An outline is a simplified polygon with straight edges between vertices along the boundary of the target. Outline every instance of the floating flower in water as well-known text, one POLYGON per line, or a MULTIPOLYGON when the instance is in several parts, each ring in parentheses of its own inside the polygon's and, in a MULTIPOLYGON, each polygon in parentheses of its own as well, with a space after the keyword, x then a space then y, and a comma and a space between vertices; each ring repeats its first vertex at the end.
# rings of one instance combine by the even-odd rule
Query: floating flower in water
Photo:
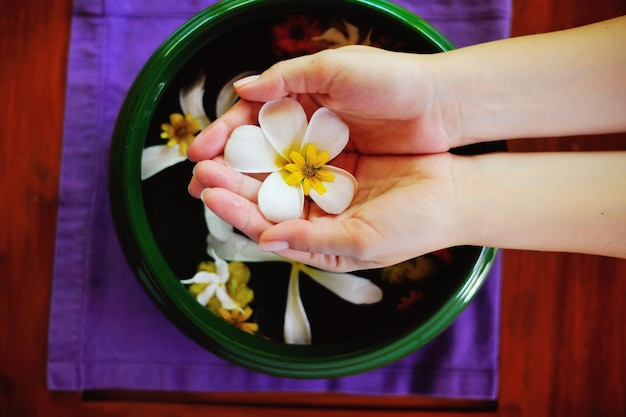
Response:
POLYGON ((343 32, 336 28, 330 28, 320 36, 314 37, 313 40, 318 41, 324 41, 329 44, 328 48, 338 48, 343 46, 360 44, 361 45, 371 45, 371 36, 372 30, 370 30, 364 39, 359 44, 359 28, 349 23, 344 20, 345 32, 343 32))
POLYGON ((216 297, 222 307, 231 310, 240 308, 228 293, 226 285, 230 277, 229 268, 227 263, 212 252, 215 263, 216 272, 209 272, 205 270, 198 271, 192 278, 185 280, 181 280, 181 284, 206 284, 206 287, 195 296, 200 304, 207 305, 213 297, 216 297))
POLYGON ((420 300, 423 298, 423 292, 418 292, 414 289, 412 289, 407 297, 401 297, 400 302, 397 306, 398 311, 402 312, 406 312, 412 307, 420 300))
POLYGON ((219 316, 230 324, 239 329, 243 331, 251 334, 255 334, 258 330, 258 324, 254 323, 248 321, 252 314, 252 308, 246 307, 243 311, 238 309, 232 310, 228 310, 224 308, 220 308, 218 311, 219 316))
MULTIPOLYGON (((228 268, 229 278, 225 286, 227 293, 233 300, 238 307, 244 308, 254 299, 254 291, 247 286, 251 275, 250 269, 244 263, 237 261, 228 262, 228 268)), ((192 283, 189 288, 189 292, 196 297, 201 293, 206 290, 209 284, 205 283, 192 283)), ((198 267, 198 271, 204 271, 212 273, 217 273, 217 267, 216 262, 202 262, 198 267)), ((212 297, 206 305, 209 310, 218 315, 218 310, 223 306, 217 297, 212 297)))
POLYGON ((208 247, 222 258, 231 261, 254 262, 265 262, 269 261, 290 263, 291 267, 283 331, 285 343, 294 344, 310 344, 312 339, 310 325, 300 296, 299 283, 299 274, 303 273, 341 298, 354 304, 370 304, 378 302, 382 299, 382 290, 377 286, 367 279, 349 273, 334 273, 319 270, 300 263, 294 262, 272 253, 259 251, 257 244, 248 238, 235 232, 232 226, 222 220, 205 206, 205 217, 209 233, 207 239, 208 247))
POLYGON ((426 277, 430 276, 436 272, 437 268, 434 260, 427 255, 412 259, 384 268, 382 272, 382 277, 385 281, 396 284, 399 284, 408 280, 414 282, 426 277))
MULTIPOLYGON (((206 76, 202 71, 194 81, 179 90, 179 103, 183 113, 170 114, 170 122, 161 125, 163 130, 161 137, 168 140, 168 144, 146 147, 143 151, 142 157, 141 180, 147 179, 167 168, 187 160, 187 148, 198 132, 208 126, 211 122, 204 109, 203 100, 205 89, 206 76)), ((244 72, 234 77, 226 83, 219 93, 216 102, 215 110, 218 118, 239 100, 231 83, 252 73, 244 72)))
POLYGON ((170 115, 170 123, 163 123, 161 126, 162 129, 161 138, 168 140, 166 146, 171 147, 178 146, 180 155, 186 157, 187 153, 187 149, 197 133, 201 130, 199 122, 189 113, 183 115, 179 113, 174 113, 170 115))
POLYGON ((302 14, 298 15, 289 15, 283 23, 273 26, 272 29, 274 40, 273 44, 276 52, 280 56, 295 56, 314 53, 321 49, 319 45, 312 39, 321 34, 321 30, 318 19, 302 14))
POLYGON ((202 102, 206 77, 204 73, 200 73, 198 77, 188 86, 181 89, 179 93, 179 101, 184 117, 180 114, 170 116, 170 123, 161 125, 163 130, 161 137, 168 140, 168 144, 147 147, 143 151, 142 158, 141 179, 144 180, 171 166, 187 160, 187 147, 194 138, 196 133, 210 124, 209 120, 204 110, 202 102))
POLYGON ((348 171, 325 164, 341 153, 347 143, 349 136, 348 127, 337 115, 327 108, 319 108, 308 123, 303 107, 296 101, 289 98, 282 98, 265 103, 259 113, 259 126, 246 125, 236 128, 226 144, 224 154, 226 165, 237 171, 247 173, 271 173, 261 185, 258 195, 259 208, 267 219, 276 222, 299 218, 303 209, 304 199, 307 195, 324 211, 331 214, 340 214, 350 205, 357 188, 357 181, 348 171))

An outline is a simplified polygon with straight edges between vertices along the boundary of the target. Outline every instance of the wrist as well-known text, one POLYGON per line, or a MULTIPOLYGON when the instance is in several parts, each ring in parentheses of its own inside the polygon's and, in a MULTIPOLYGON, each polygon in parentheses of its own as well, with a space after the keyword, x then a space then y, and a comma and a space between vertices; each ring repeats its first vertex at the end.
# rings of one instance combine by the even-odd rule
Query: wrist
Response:
POLYGON ((617 191, 626 188, 626 152, 601 153, 535 153, 527 154, 499 153, 457 158, 455 174, 457 183, 457 244, 520 249, 560 251, 599 254, 622 257, 626 256, 626 244, 623 238, 626 234, 625 194, 617 191))
POLYGON ((481 228, 476 226, 476 222, 480 219, 475 212, 480 208, 475 200, 478 190, 476 174, 477 167, 475 166, 479 161, 477 158, 457 155, 451 155, 451 160, 450 169, 453 187, 455 209, 448 246, 475 245, 480 239, 476 238, 477 232, 481 228))
POLYGON ((485 106, 488 102, 482 93, 480 68, 476 68, 472 55, 460 50, 455 50, 429 56, 428 67, 433 87, 433 106, 432 113, 438 117, 441 127, 450 149, 474 143, 491 140, 486 133, 484 127, 490 125, 486 121, 489 117, 489 109, 485 106))

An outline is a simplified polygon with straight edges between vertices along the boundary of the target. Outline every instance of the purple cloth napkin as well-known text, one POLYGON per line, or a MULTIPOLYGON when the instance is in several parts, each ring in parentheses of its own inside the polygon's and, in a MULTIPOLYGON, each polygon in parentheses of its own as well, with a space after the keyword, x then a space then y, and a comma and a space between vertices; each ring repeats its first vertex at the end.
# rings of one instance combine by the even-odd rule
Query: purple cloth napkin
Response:
MULTIPOLYGON (((500 261, 496 262, 488 280, 470 305, 448 329, 416 352, 393 364, 355 376, 321 380, 295 380, 269 376, 244 369, 216 357, 196 344, 177 329, 150 300, 133 275, 124 258, 112 224, 107 188, 108 151, 116 117, 127 90, 149 56, 169 34, 189 18, 214 2, 209 0, 75 0, 70 51, 59 209, 49 336, 48 385, 51 390, 135 389, 193 391, 323 391, 366 394, 415 394, 465 398, 495 399, 497 389, 500 261)), ((458 47, 504 37, 509 34, 511 0, 397 0, 400 4, 430 22, 458 47)))

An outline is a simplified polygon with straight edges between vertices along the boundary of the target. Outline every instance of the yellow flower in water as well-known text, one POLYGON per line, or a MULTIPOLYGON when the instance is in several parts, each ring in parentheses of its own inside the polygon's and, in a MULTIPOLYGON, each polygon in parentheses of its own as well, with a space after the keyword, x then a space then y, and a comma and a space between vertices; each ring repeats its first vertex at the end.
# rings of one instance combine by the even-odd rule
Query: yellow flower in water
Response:
POLYGON ((252 314, 252 309, 249 307, 247 307, 242 311, 238 309, 228 310, 224 308, 219 308, 218 312, 222 319, 226 321, 226 322, 243 331, 252 334, 256 333, 258 330, 258 323, 246 322, 252 314))
POLYGON ((431 275, 436 271, 436 266, 433 260, 428 257, 422 256, 391 266, 384 268, 382 272, 382 278, 386 281, 395 284, 399 284, 407 280, 415 282, 421 279, 431 275))
POLYGON ((172 147, 179 144, 179 154, 186 156, 188 147, 195 137, 195 136, 201 129, 200 124, 197 119, 193 117, 190 113, 186 113, 184 116, 179 113, 174 113, 170 115, 170 123, 163 123, 161 126, 161 138, 168 140, 167 146, 172 147))
POLYGON ((401 297, 399 302, 397 306, 398 311, 403 312, 407 311, 421 299, 423 298, 423 292, 418 292, 412 289, 407 297, 401 297))
POLYGON ((315 145, 311 143, 307 145, 305 156, 297 151, 290 152, 289 157, 290 162, 285 165, 284 169, 290 174, 285 180, 288 185, 302 185, 304 195, 309 195, 311 187, 319 194, 323 194, 327 191, 323 182, 333 182, 335 175, 323 167, 330 159, 330 155, 327 151, 318 153, 315 145))

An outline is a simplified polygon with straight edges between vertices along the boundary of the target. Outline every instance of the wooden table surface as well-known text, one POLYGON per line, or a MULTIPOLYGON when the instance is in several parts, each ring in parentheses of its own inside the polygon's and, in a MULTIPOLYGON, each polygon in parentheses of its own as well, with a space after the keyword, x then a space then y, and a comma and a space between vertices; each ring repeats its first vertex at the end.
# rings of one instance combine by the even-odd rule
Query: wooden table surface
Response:
MULTIPOLYGON (((71 0, 4 1, 0 6, 0 97, 4 97, 0 117, 3 134, 0 140, 0 278, 3 284, 0 297, 0 417, 61 416, 216 416, 316 416, 323 412, 329 416, 384 416, 417 415, 456 416, 626 416, 626 260, 583 255, 521 251, 504 251, 500 390, 497 402, 446 401, 407 397, 388 399, 334 395, 269 395, 229 394, 192 395, 121 392, 70 393, 49 392, 45 383, 47 335, 58 190, 67 55, 71 12, 71 0)), ((513 36, 566 28, 626 14, 625 0, 602 0, 579 2, 572 0, 514 0, 513 36)), ((512 151, 529 151, 626 149, 626 134, 598 137, 516 141, 510 145, 512 151)))

